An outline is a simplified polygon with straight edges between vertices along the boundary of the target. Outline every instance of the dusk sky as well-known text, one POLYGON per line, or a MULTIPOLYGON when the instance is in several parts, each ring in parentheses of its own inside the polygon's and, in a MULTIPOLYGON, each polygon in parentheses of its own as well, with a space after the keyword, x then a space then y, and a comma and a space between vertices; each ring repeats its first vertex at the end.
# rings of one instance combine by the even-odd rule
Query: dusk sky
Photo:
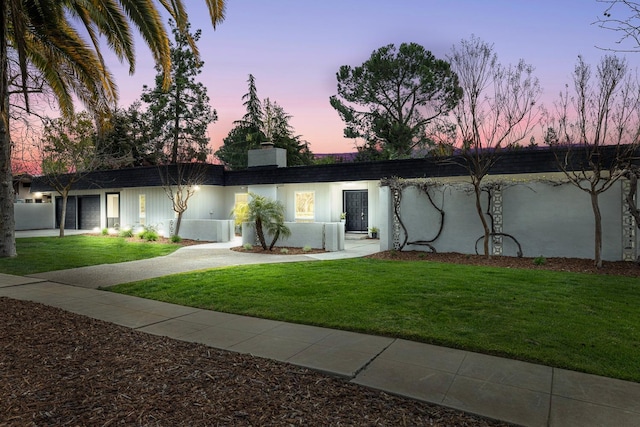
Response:
MULTIPOLYGON (((244 115, 241 97, 247 92, 247 78, 250 73, 255 76, 260 99, 268 97, 279 104, 293 117, 291 123, 296 133, 309 143, 313 153, 354 152, 354 141, 343 137, 343 123, 329 103, 329 96, 336 94, 336 73, 341 65, 359 66, 378 48, 391 43, 415 42, 422 45, 437 57, 444 59, 453 45, 474 35, 492 44, 501 64, 515 64, 521 58, 533 65, 544 90, 543 103, 550 106, 566 83, 571 83, 571 74, 579 54, 594 67, 606 52, 597 47, 616 47, 617 34, 592 24, 602 15, 606 5, 595 0, 503 0, 400 0, 393 2, 378 0, 227 0, 226 19, 215 31, 211 27, 204 0, 186 0, 192 29, 202 29, 203 34, 198 45, 205 65, 199 80, 207 86, 211 104, 217 111, 219 119, 210 129, 213 150, 218 148, 235 121, 244 115)), ((153 85, 155 73, 149 52, 143 42, 136 45, 138 59, 135 76, 128 76, 128 67, 114 61, 111 67, 120 88, 121 104, 124 108, 140 97, 143 84, 153 85)), ((640 54, 621 53, 635 69, 640 63, 640 54)))

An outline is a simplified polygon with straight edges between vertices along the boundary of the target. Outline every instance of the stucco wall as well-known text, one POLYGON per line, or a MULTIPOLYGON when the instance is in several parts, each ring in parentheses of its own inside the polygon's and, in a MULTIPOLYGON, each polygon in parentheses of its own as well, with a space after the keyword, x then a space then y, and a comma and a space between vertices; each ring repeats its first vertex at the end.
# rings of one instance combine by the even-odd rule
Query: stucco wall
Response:
MULTIPOLYGON (((276 243, 277 246, 303 247, 308 246, 315 249, 324 249, 328 251, 339 251, 344 250, 344 225, 341 223, 304 223, 284 222, 292 234, 287 238, 280 238, 276 243)), ((253 245, 257 245, 257 238, 254 225, 253 223, 243 223, 242 232, 242 244, 248 243, 253 245)), ((265 234, 266 243, 270 244, 273 236, 269 234, 265 234)))
MULTIPOLYGON (((175 213, 172 208, 172 203, 162 188, 156 187, 144 187, 140 188, 126 189, 120 191, 120 215, 122 227, 140 227, 139 212, 139 196, 144 193, 146 202, 146 225, 151 225, 168 232, 169 226, 167 218, 175 218, 175 213)), ((222 220, 229 219, 229 211, 227 211, 226 194, 223 187, 203 186, 189 200, 187 211, 183 214, 183 219, 213 219, 222 220)))
MULTIPOLYGON (((178 235, 182 238, 194 240, 214 242, 229 242, 234 235, 234 220, 193 219, 183 219, 181 223, 178 235)), ((170 236, 176 225, 176 219, 166 219, 162 224, 168 224, 168 227, 164 227, 164 232, 165 236, 170 236)))
MULTIPOLYGON (((504 209, 504 231, 514 235, 523 244, 523 251, 529 256, 570 256, 580 258, 594 258, 594 218, 589 194, 579 190, 571 184, 553 186, 543 183, 530 183, 525 186, 521 185, 503 189, 504 209)), ((622 202, 621 189, 619 183, 608 191, 599 196, 599 202, 602 216, 603 260, 620 260, 622 255, 622 202)), ((513 243, 505 241, 506 254, 514 254, 513 243)))
POLYGON ((55 228, 55 212, 53 203, 16 203, 14 206, 15 230, 25 230, 46 229, 55 228))
MULTIPOLYGON (((594 219, 589 195, 570 184, 556 184, 532 181, 503 186, 501 193, 502 213, 502 231, 512 235, 522 245, 523 256, 594 258, 594 219)), ((472 254, 476 252, 475 243, 483 234, 481 223, 475 209, 475 197, 469 186, 461 184, 447 184, 430 189, 430 193, 435 204, 445 211, 444 225, 441 235, 432 244, 438 252, 456 252, 472 254)), ((408 230, 409 241, 430 240, 437 235, 441 217, 422 192, 413 187, 404 189, 400 206, 402 221, 408 230)), ((616 183, 611 189, 599 196, 603 223, 603 260, 619 260, 623 259, 622 228, 622 214, 623 208, 621 183, 616 183)), ((388 187, 380 187, 381 234, 381 250, 394 249, 394 220, 392 194, 388 187)), ((516 257, 518 247, 511 239, 503 237, 502 254, 516 257)), ((430 250, 425 246, 408 244, 403 250, 430 250)), ((487 209, 488 195, 482 194, 483 212, 487 209)), ((404 233, 400 227, 399 242, 403 241, 404 233)), ((478 245, 478 251, 482 253, 482 241, 478 245)), ((492 206, 500 203, 493 199, 492 206)), ((636 247, 640 243, 636 236, 636 247)))

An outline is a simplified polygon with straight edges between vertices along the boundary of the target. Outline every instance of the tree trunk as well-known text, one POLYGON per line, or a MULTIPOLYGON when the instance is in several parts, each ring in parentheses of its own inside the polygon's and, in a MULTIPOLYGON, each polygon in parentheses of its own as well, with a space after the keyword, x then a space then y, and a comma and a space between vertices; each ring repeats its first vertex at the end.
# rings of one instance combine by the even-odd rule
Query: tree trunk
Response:
POLYGON ((267 245, 265 239, 262 223, 262 222, 258 217, 255 222, 255 227, 257 236, 259 241, 261 245, 264 250, 267 250, 267 245))
POLYGON ((279 238, 280 232, 280 230, 277 230, 269 247, 269 250, 272 251, 274 246, 279 238))
POLYGON ((8 83, 7 38, 7 2, 2 1, 0 5, 0 257, 13 257, 17 255, 15 240, 14 195, 11 167, 11 144, 9 130, 9 106, 8 83))
MULTIPOLYGON (((179 108, 179 100, 181 96, 180 83, 176 82, 175 102, 174 119, 174 132, 172 144, 171 149, 171 164, 178 164, 178 156, 179 134, 180 119, 179 108)), ((180 181, 178 184, 179 185, 183 184, 180 181)))
POLYGON ((66 216, 68 197, 68 191, 64 191, 62 195, 62 208, 60 221, 59 228, 59 236, 60 238, 64 237, 64 233, 66 221, 66 216))
POLYGON ((176 225, 173 236, 179 236, 179 232, 180 230, 183 213, 184 212, 178 212, 178 216, 176 221, 176 225))
POLYGON ((473 184, 474 188, 476 207, 477 212, 479 216, 484 230, 483 247, 484 256, 487 258, 490 258, 489 246, 490 232, 489 226, 482 208, 481 199, 481 195, 482 193, 479 181, 474 180, 473 184))
POLYGON ((591 198, 591 202, 594 215, 595 235, 595 242, 594 263, 597 268, 602 268, 602 222, 598 199, 598 193, 592 190, 590 193, 591 198))
POLYGON ((17 255, 15 241, 14 194, 10 164, 11 151, 8 130, 4 125, 6 122, 3 110, 3 116, 0 120, 0 213, 0 257, 14 257, 17 255))

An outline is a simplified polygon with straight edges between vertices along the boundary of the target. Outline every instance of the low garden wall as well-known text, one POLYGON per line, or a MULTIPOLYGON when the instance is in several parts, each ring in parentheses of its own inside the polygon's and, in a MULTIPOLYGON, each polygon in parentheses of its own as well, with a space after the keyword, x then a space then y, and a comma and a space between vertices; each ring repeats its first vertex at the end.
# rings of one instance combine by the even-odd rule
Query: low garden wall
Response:
MULTIPOLYGON (((344 250, 345 232, 343 223, 335 222, 331 222, 321 223, 317 222, 311 223, 306 223, 284 222, 291 232, 291 235, 286 239, 281 237, 276 244, 278 246, 303 247, 307 246, 316 249, 323 249, 331 252, 344 250)), ((243 223, 242 232, 242 244, 248 243, 253 245, 257 245, 257 240, 254 223, 243 223)), ((268 245, 272 239, 272 235, 265 235, 268 245)))
POLYGON ((54 205, 51 203, 15 203, 14 206, 15 230, 26 230, 47 229, 51 229, 55 228, 54 217, 54 205))
MULTIPOLYGON (((184 239, 217 242, 228 242, 234 237, 234 220, 228 220, 194 219, 182 219, 180 227, 179 236, 184 239)), ((176 221, 174 218, 165 222, 171 228, 167 231, 174 229, 176 221)))

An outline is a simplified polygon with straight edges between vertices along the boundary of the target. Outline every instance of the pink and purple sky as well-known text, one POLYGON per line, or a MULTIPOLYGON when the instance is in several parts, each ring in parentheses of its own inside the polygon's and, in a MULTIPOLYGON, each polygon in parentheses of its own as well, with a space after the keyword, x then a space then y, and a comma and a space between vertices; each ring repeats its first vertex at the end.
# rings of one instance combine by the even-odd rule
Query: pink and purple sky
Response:
MULTIPOLYGON (((309 142, 313 153, 354 152, 354 141, 343 137, 343 123, 329 103, 329 97, 336 93, 336 73, 341 65, 361 65, 375 49, 390 43, 414 42, 422 45, 437 57, 444 59, 453 45, 473 34, 492 44, 502 65, 514 64, 521 58, 534 66, 544 91, 542 102, 549 107, 567 83, 571 83, 571 74, 579 54, 594 67, 606 52, 597 47, 615 48, 618 35, 594 25, 607 6, 594 0, 486 0, 398 0, 394 2, 379 0, 227 0, 226 20, 214 32, 203 0, 186 0, 193 30, 202 28, 202 36, 198 45, 205 65, 199 80, 207 86, 212 105, 217 111, 219 119, 210 129, 212 148, 217 149, 235 121, 245 115, 241 98, 247 91, 248 74, 255 75, 258 94, 261 99, 268 97, 279 104, 293 117, 291 123, 296 133, 309 142)), ((126 107, 139 98, 144 84, 152 86, 156 72, 148 50, 142 41, 136 45, 138 59, 135 75, 128 76, 128 67, 113 60, 111 67, 120 88, 120 105, 126 107)), ((620 53, 634 69, 640 64, 640 54, 620 53)))

